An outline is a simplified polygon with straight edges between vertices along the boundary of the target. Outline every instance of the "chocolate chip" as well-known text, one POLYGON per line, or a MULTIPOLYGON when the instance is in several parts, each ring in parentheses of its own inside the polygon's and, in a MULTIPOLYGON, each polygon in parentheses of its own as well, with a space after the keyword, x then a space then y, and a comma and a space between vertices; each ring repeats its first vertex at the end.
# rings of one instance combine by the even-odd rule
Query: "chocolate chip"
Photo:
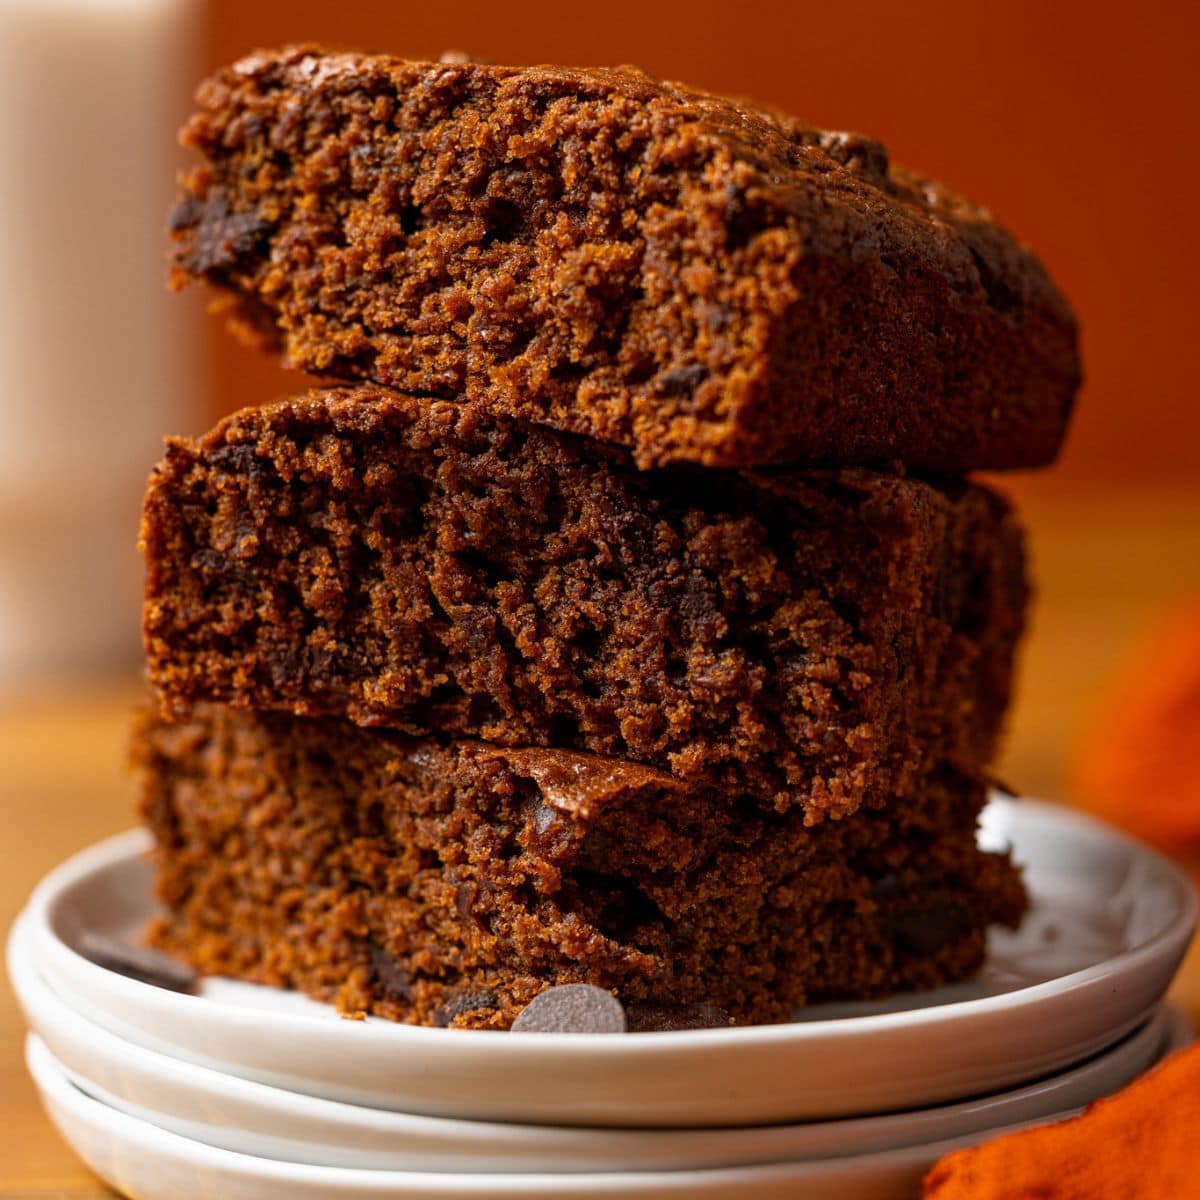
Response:
POLYGON ((622 1033, 626 1031, 626 1018, 623 1006, 611 993, 601 988, 586 984, 568 984, 549 988, 538 995, 518 1016, 512 1026, 513 1032, 578 1033, 622 1033))
POLYGON ((883 902, 895 899, 900 896, 903 890, 899 879, 895 874, 888 873, 878 879, 871 887, 871 898, 877 902, 883 902))
POLYGON ((487 899, 486 893, 475 880, 459 881, 456 869, 452 868, 446 872, 447 881, 455 885, 454 900, 456 912, 463 918, 469 918, 480 932, 486 935, 491 932, 486 905, 480 902, 487 899))
POLYGON ((626 1011, 629 1032, 654 1032, 691 1030, 724 1027, 731 1024, 729 1013, 718 1005, 703 1003, 672 1005, 636 1002, 628 1005, 626 1011))
POLYGON ((435 1011, 434 1024, 440 1027, 449 1027, 459 1017, 467 1013, 482 1010, 495 1010, 498 1006, 498 1000, 495 992, 489 989, 478 989, 459 992, 435 1011))
POLYGON ((168 220, 168 224, 171 231, 178 232, 197 224, 203 215, 203 205, 194 194, 186 194, 171 210, 168 220))
POLYGON ((144 983, 182 993, 194 993, 198 977, 189 966, 164 954, 92 931, 84 931, 79 937, 76 945, 77 951, 94 964, 144 983))
POLYGON ((566 824, 566 817, 563 812, 545 803, 540 796, 532 796, 523 804, 523 813, 532 826, 532 832, 539 837, 554 833, 566 824))
POLYGON ((275 227, 271 222, 261 219, 255 213, 233 211, 226 192, 215 188, 206 199, 198 202, 198 207, 184 199, 171 214, 171 226, 178 232, 187 229, 193 230, 192 242, 185 259, 186 268, 194 274, 203 274, 227 269, 257 252, 275 227))
POLYGON ((884 914, 883 922, 888 935, 898 950, 910 954, 922 956, 933 954, 966 933, 971 927, 968 911, 960 904, 949 902, 941 904, 899 906, 895 911, 884 914))
POLYGON ((368 955, 376 984, 386 999, 399 1003, 411 1002, 413 996, 410 978, 407 968, 394 956, 373 941, 367 943, 368 955))
POLYGON ((701 364, 694 363, 687 366, 668 370, 659 375, 656 381, 658 391, 665 396, 679 396, 690 395, 709 376, 708 368, 701 364))

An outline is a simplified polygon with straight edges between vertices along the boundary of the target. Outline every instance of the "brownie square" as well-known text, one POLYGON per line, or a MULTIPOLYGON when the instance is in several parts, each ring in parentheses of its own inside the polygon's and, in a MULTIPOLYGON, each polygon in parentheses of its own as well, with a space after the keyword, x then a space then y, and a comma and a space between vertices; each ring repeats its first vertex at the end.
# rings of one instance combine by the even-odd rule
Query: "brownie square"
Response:
POLYGON ((801 807, 810 821, 911 798, 932 764, 948 762, 978 776, 992 751, 1007 701, 1026 597, 1021 535, 1005 502, 983 487, 864 471, 750 473, 681 467, 640 472, 625 453, 543 428, 487 418, 474 408, 364 387, 327 391, 236 414, 198 441, 174 440, 149 486, 142 532, 147 564, 145 628, 149 673, 167 710, 181 715, 203 699, 516 747, 549 746, 632 760, 781 809, 801 807))
POLYGON ((983 786, 947 766, 929 772, 913 802, 809 826, 797 809, 781 814, 723 790, 687 785, 657 769, 571 752, 417 740, 340 721, 201 705, 184 722, 143 714, 133 743, 145 819, 156 838, 155 885, 167 911, 151 930, 154 944, 189 961, 198 971, 298 989, 343 1009, 424 1024, 503 1029, 545 986, 580 981, 611 989, 627 1005, 633 1027, 700 1004, 742 1023, 785 1020, 799 1004, 837 997, 867 997, 964 978, 980 966, 989 924, 1017 922, 1025 903, 1018 874, 1006 856, 978 851, 974 835, 983 786))
POLYGON ((1058 452, 1079 382, 1076 321, 1036 258, 981 209, 942 185, 890 163, 885 147, 863 136, 813 129, 788 116, 653 79, 642 71, 427 63, 301 47, 250 56, 207 81, 183 137, 203 158, 186 177, 173 221, 176 285, 200 278, 216 289, 236 329, 308 373, 414 391, 631 447, 642 467, 684 460, 711 466, 890 464, 941 472, 1044 464, 1058 452))

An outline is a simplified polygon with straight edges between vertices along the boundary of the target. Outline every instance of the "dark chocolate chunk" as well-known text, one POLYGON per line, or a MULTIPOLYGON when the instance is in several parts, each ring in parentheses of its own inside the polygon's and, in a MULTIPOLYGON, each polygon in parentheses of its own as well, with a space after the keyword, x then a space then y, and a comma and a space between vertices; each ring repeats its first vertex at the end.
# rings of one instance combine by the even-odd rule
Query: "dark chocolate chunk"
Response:
POLYGON ((871 898, 877 902, 883 902, 896 899, 900 896, 903 890, 900 880, 894 873, 888 873, 878 879, 871 887, 871 898))
POLYGON ((455 1019, 464 1014, 496 1009, 499 1005, 497 994, 490 989, 469 989, 458 993, 438 1008, 434 1015, 434 1024, 439 1027, 449 1027, 454 1023, 455 1019))
POLYGON ((191 197, 196 202, 189 206, 186 196, 174 209, 170 218, 172 229, 179 233, 188 228, 195 228, 195 242, 188 258, 188 270, 202 273, 226 270, 257 249, 273 229, 272 223, 261 219, 253 212, 233 210, 226 191, 217 188, 207 200, 191 197))
POLYGON ((658 390, 664 395, 673 396, 690 395, 709 375, 709 369, 702 364, 697 363, 663 372, 657 379, 658 390))
POLYGON ((197 196, 190 194, 185 196, 173 206, 168 218, 168 228, 174 232, 179 232, 197 224, 202 218, 204 211, 204 206, 197 196))
POLYGON ((93 931, 83 931, 77 940, 76 948, 79 953, 95 964, 141 982, 182 993, 194 993, 198 977, 189 966, 160 952, 136 945, 93 931))
POLYGON ((719 1005, 703 1003, 672 1005, 639 1002, 628 1005, 626 1009, 628 1031, 636 1033, 692 1030, 727 1026, 732 1023, 728 1011, 719 1005))
POLYGON ((964 905, 949 900, 941 904, 899 906, 884 917, 884 924, 893 943, 900 952, 924 956, 936 953, 951 942, 967 933, 972 927, 971 917, 964 905))
POLYGON ((569 984, 552 987, 542 992, 517 1016, 512 1026, 513 1032, 572 1033, 624 1033, 627 1027, 625 1011, 620 1001, 604 989, 586 984, 569 984))
POLYGON ((406 967, 392 955, 374 942, 368 942, 368 954, 377 984, 387 998, 398 1003, 406 1003, 412 1000, 412 991, 410 977, 406 967))

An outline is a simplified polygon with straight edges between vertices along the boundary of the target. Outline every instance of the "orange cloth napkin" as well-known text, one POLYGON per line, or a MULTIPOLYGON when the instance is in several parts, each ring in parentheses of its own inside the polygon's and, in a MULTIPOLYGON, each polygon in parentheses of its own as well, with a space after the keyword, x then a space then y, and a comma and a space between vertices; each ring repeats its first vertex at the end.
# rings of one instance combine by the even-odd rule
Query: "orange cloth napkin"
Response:
POLYGON ((983 1145, 950 1154, 937 1163, 924 1179, 923 1200, 1192 1200, 1200 1197, 1200 1043, 1180 1052, 1114 1096, 1094 1102, 1080 1117, 999 1138, 983 1145))
POLYGON ((1179 608, 1138 647, 1101 697, 1099 707, 1081 743, 1070 789, 1073 797, 1088 810, 1169 852, 1200 854, 1200 602, 1199 598, 1179 608))

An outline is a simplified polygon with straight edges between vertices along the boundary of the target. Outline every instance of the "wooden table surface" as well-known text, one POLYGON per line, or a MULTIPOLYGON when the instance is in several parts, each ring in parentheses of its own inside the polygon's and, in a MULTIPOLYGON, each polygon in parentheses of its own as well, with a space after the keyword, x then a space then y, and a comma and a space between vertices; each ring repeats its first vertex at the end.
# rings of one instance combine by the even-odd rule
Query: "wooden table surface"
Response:
MULTIPOLYGON (((1148 627, 1176 596, 1200 591, 1200 490, 1177 492, 1154 490, 1067 497, 1036 485, 1022 485, 1021 505, 1032 530, 1034 568, 1039 584, 1038 606, 1023 665, 1021 692, 1000 777, 1027 792, 1057 799, 1065 798, 1065 767, 1095 692, 1138 632, 1148 627)), ((46 682, 0 691, 0 810, 6 825, 0 844, 0 925, 5 931, 36 880, 68 853, 131 824, 129 786, 124 771, 124 744, 128 713, 142 695, 132 667, 123 678, 46 682)), ((41 1113, 22 1063, 23 1025, 5 980, 0 985, 0 1197, 70 1200, 111 1194, 73 1158, 41 1113)), ((1173 996, 1200 1022, 1200 955, 1193 951, 1174 989, 1173 996)))

